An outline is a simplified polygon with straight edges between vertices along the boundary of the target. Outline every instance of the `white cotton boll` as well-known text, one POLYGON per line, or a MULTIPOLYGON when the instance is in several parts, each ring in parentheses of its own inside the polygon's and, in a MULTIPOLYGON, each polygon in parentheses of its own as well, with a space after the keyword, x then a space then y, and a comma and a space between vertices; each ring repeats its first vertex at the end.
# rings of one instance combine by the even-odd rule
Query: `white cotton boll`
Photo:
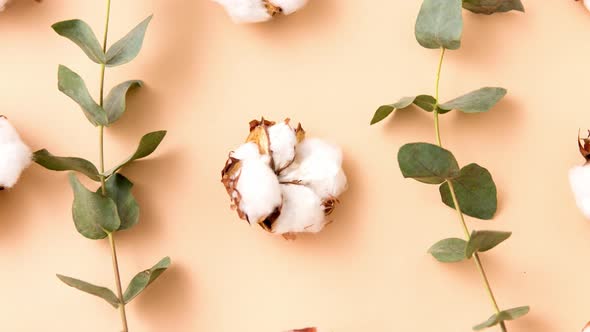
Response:
POLYGON ((212 0, 225 7, 226 10, 235 23, 244 23, 251 22, 251 23, 267 21, 272 17, 269 13, 262 0, 212 0))
POLYGON ((281 122, 268 128, 268 132, 270 143, 270 149, 274 163, 274 167, 276 171, 282 170, 291 163, 295 157, 295 145, 297 144, 297 140, 295 132, 286 122, 281 122))
POLYGON ((237 149, 230 154, 231 157, 241 160, 254 159, 259 159, 260 157, 259 149, 257 145, 253 142, 249 142, 242 145, 237 149))
POLYGON ((263 158, 259 159, 249 159, 243 160, 238 181, 236 187, 236 189, 240 196, 239 205, 239 209, 247 215, 249 223, 257 223, 264 219, 281 206, 282 200, 280 184, 275 174, 263 158))
POLYGON ((282 182, 297 181, 310 187, 323 199, 339 197, 347 188, 347 179, 345 174, 342 169, 342 152, 340 148, 319 139, 312 138, 303 140, 296 148, 296 158, 294 164, 286 170, 280 177, 282 182))
POLYGON ((587 218, 590 218, 590 166, 579 166, 571 169, 569 174, 570 182, 571 187, 575 197, 576 202, 578 207, 587 218))
POLYGON ((11 188, 17 181, 21 173, 31 162, 31 152, 28 146, 23 143, 19 135, 6 118, 0 116, 0 187, 11 188))
POLYGON ((302 8, 307 4, 308 0, 271 0, 272 3, 277 6, 281 8, 284 14, 287 15, 291 14, 297 11, 302 8))
POLYGON ((584 0, 583 3, 584 1, 584 6, 585 6, 587 10, 590 10, 590 0, 584 0))
POLYGON ((322 230, 325 224, 325 216, 321 198, 313 192, 310 188, 300 185, 281 185, 283 200, 283 204, 280 215, 273 225, 273 232, 279 234, 296 233, 309 232, 316 233, 322 230))

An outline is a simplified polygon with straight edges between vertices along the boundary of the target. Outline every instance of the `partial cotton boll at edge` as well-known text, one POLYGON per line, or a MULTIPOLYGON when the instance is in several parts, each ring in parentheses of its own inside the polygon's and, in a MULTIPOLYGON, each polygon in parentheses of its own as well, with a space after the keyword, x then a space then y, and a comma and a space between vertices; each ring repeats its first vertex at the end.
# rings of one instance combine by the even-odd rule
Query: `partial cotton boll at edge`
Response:
POLYGON ((569 174, 570 184, 572 188, 575 198, 577 205, 582 212, 586 217, 590 219, 590 166, 578 166, 571 169, 569 174))
POLYGON ((272 231, 279 234, 296 233, 300 233, 307 232, 316 233, 322 230, 325 224, 325 216, 321 198, 313 192, 310 188, 299 185, 282 185, 281 189, 283 197, 283 204, 280 215, 273 225, 272 231))
POLYGON ((234 22, 240 23, 253 22, 251 23, 267 21, 272 17, 269 13, 262 0, 212 0, 222 5, 226 10, 234 22))
POLYGON ((583 3, 584 1, 584 7, 585 5, 586 9, 590 11, 590 0, 584 0, 583 3))
POLYGON ((23 143, 19 135, 6 118, 0 116, 0 187, 11 188, 16 184, 21 173, 31 162, 31 152, 28 146, 23 143))
POLYGON ((322 199, 337 197, 343 193, 347 188, 347 179, 342 169, 342 152, 340 148, 317 138, 304 139, 296 148, 297 152, 295 162, 281 174, 280 179, 285 182, 292 181, 297 181, 312 188, 322 199))

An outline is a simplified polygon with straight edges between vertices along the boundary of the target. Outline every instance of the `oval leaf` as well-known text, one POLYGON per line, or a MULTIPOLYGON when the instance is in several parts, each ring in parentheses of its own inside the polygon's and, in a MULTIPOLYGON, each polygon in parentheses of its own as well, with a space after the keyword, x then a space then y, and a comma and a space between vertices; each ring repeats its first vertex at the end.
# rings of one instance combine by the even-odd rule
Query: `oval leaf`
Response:
POLYGON ((410 97, 405 97, 401 98, 398 102, 392 104, 380 106, 374 115, 372 119, 370 124, 372 125, 381 121, 389 115, 395 110, 399 110, 407 107, 411 105, 415 99, 415 95, 410 97))
POLYGON ((465 240, 457 238, 449 238, 440 241, 434 244, 428 251, 432 256, 440 262, 448 263, 459 262, 466 259, 465 255, 467 242, 465 240))
POLYGON ((397 102, 392 104, 380 106, 374 115, 372 119, 370 124, 372 125, 381 121, 391 114, 393 111, 398 110, 404 109, 408 107, 413 104, 429 112, 430 112, 434 109, 434 105, 436 101, 434 97, 427 95, 421 95, 417 96, 404 97, 397 102))
MULTIPOLYGON (((109 197, 115 202, 120 220, 120 226, 117 230, 123 230, 128 229, 137 224, 139 219, 139 206, 131 191, 133 183, 124 176, 118 173, 108 179, 105 184, 107 195, 109 197)), ((100 187, 97 191, 101 191, 100 187)))
MULTIPOLYGON (((459 176, 452 180, 457 198, 462 212, 467 215, 477 218, 487 220, 492 219, 497 210, 497 190, 491 175, 488 170, 476 164, 469 164, 461 169, 459 176)), ((443 183, 439 188, 442 201, 448 206, 455 209, 455 207, 449 187, 448 183, 443 183)))
POLYGON ((512 233, 510 232, 492 231, 488 231, 484 230, 482 231, 473 231, 469 240, 466 247, 466 253, 467 258, 471 258, 475 252, 484 252, 490 250, 509 238, 512 233))
POLYGON ((426 48, 432 49, 443 48, 453 50, 460 48, 463 24, 462 15, 462 0, 424 0, 421 7, 415 26, 415 36, 420 45, 426 48))
POLYGON ((165 257, 159 262, 150 269, 143 271, 139 273, 132 279, 125 292, 124 296, 124 300, 125 304, 129 303, 132 300, 137 296, 154 281, 170 266, 171 262, 170 257, 165 257))
POLYGON ((119 307, 120 302, 116 295, 108 288, 104 287, 97 286, 78 279, 72 278, 58 274, 57 277, 68 286, 72 287, 92 295, 102 298, 110 304, 115 308, 119 307))
POLYGON ((525 11, 523 4, 520 0, 463 0, 463 8, 479 14, 485 14, 490 15, 494 13, 498 13, 507 12, 513 10, 523 12, 525 11))
POLYGON ((33 161, 49 170, 58 171, 76 171, 85 175, 96 182, 100 181, 99 173, 94 164, 87 160, 81 158, 69 157, 58 157, 53 155, 45 149, 36 151, 33 155, 33 161))
POLYGON ((59 90, 79 104, 88 120, 95 126, 103 126, 109 123, 105 112, 92 98, 82 78, 77 74, 65 66, 61 65, 60 64, 58 72, 58 86, 59 90))
POLYGON ((456 178, 459 174, 459 167, 457 162, 451 152, 436 145, 425 143, 410 143, 401 147, 398 154, 398 162, 404 178, 412 178, 423 183, 434 184, 439 184, 449 179, 456 178))
POLYGON ((139 80, 132 80, 124 82, 118 85, 113 88, 105 99, 104 108, 108 118, 108 123, 111 124, 117 121, 123 114, 126 110, 126 98, 129 91, 135 88, 141 87, 143 84, 143 82, 139 80))
POLYGON ((507 91, 506 89, 497 87, 484 87, 452 100, 440 105, 441 110, 439 113, 443 114, 454 109, 466 113, 480 113, 488 111, 506 95, 507 91))
POLYGON ((81 20, 75 19, 60 22, 53 24, 52 27, 56 33, 70 40, 79 46, 92 61, 99 64, 105 64, 105 55, 94 33, 88 24, 81 20))
POLYGON ((125 36, 110 47, 106 55, 106 62, 107 66, 118 66, 129 62, 136 57, 141 49, 147 27, 153 16, 149 16, 125 36))
POLYGON ((107 232, 112 232, 118 230, 121 222, 118 215, 117 208, 113 200, 109 198, 88 190, 81 184, 72 172, 69 177, 71 186, 74 192, 74 198, 72 212, 75 225, 78 232, 87 238, 92 239, 103 239, 108 235, 107 232))
POLYGON ((501 322, 509 320, 514 320, 527 314, 530 310, 530 306, 522 306, 524 307, 519 307, 506 310, 496 314, 492 315, 489 319, 482 323, 473 327, 473 330, 477 331, 485 329, 497 325, 501 322))
POLYGON ((134 161, 145 157, 149 155, 154 152, 161 142, 166 135, 166 131, 157 131, 144 135, 141 139, 139 145, 135 153, 123 162, 106 173, 106 176, 109 177, 123 167, 129 164, 134 161))

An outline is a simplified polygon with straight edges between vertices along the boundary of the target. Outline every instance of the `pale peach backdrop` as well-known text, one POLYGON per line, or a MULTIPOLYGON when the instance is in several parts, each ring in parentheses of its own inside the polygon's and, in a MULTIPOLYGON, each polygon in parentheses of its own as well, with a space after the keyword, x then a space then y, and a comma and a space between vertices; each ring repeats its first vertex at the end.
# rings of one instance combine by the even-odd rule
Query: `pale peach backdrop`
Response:
MULTIPOLYGON (((113 0, 111 40, 117 39, 148 15, 155 13, 142 52, 135 62, 107 71, 107 88, 126 79, 143 79, 148 85, 133 95, 127 114, 105 134, 108 165, 132 152, 141 134, 161 128, 170 131, 154 158, 127 167, 124 173, 136 183, 135 192, 142 208, 140 226, 117 236, 123 281, 169 254, 174 266, 127 308, 131 331, 272 332, 314 324, 339 332, 377 331, 466 331, 493 312, 472 262, 448 265, 436 263, 425 251, 437 240, 462 234, 454 211, 442 205, 436 188, 402 179, 395 156, 403 142, 434 140, 431 114, 417 111, 401 112, 380 126, 367 126, 376 106, 410 94, 432 93, 438 52, 421 48, 414 39, 413 25, 421 1, 312 0, 305 10, 272 23, 246 26, 233 25, 220 6, 205 0, 113 0), (219 176, 228 151, 246 137, 248 121, 263 115, 274 120, 289 117, 304 124, 310 136, 323 137, 343 146, 350 187, 333 217, 334 221, 323 233, 289 242, 248 226, 231 209, 219 176)), ((494 222, 469 221, 472 227, 514 231, 513 238, 482 257, 502 308, 530 304, 531 314, 509 325, 510 331, 534 332, 577 331, 590 319, 590 224, 576 209, 567 180, 568 169, 583 161, 577 154, 575 138, 579 128, 590 127, 588 84, 590 73, 590 14, 577 2, 566 0, 528 0, 526 14, 512 13, 488 17, 465 13, 465 30, 462 50, 449 52, 444 65, 441 93, 444 100, 483 86, 505 86, 510 93, 491 113, 471 116, 454 113, 442 117, 442 139, 463 164, 475 161, 490 168, 499 189, 499 210, 494 222)), ((55 272, 114 287, 107 242, 86 240, 76 232, 70 217, 71 193, 65 173, 52 173, 34 165, 25 172, 17 188, 0 193, 0 331, 117 331, 120 326, 117 312, 104 302, 60 284, 55 272)), ((20 0, 0 17, 0 113, 6 114, 34 149, 46 147, 58 155, 80 155, 97 162, 99 132, 86 121, 78 107, 56 89, 57 66, 62 62, 83 75, 93 93, 97 93, 99 70, 76 46, 55 34, 49 26, 60 19, 83 18, 102 34, 105 1, 46 0, 40 5, 28 0, 20 0)))

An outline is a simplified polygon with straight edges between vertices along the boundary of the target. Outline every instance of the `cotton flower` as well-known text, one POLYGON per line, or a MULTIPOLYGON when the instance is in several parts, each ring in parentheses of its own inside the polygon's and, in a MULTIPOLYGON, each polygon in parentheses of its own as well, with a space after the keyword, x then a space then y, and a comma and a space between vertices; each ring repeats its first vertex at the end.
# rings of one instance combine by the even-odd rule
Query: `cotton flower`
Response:
POLYGON ((578 138, 579 151, 586 160, 586 164, 572 168, 569 173, 569 177, 572 190, 574 194, 577 205, 584 215, 585 216, 590 219, 590 130, 588 138, 578 138))
POLYGON ((294 238, 297 233, 318 233, 331 221, 326 218, 334 209, 338 201, 338 197, 347 189, 347 179, 342 168, 342 151, 334 145, 315 138, 305 139, 305 132, 300 125, 295 129, 291 127, 289 119, 278 123, 263 120, 250 122, 250 133, 245 142, 231 153, 222 172, 222 182, 225 186, 232 202, 232 207, 237 210, 239 217, 253 224, 257 224, 269 232, 282 235, 286 238, 294 238))
POLYGON ((31 152, 28 146, 24 144, 16 131, 6 118, 0 115, 0 189, 9 188, 15 185, 22 171, 30 164, 31 158, 31 152))
POLYGON ((225 7, 226 10, 235 23, 251 23, 267 21, 279 14, 283 14, 287 15, 291 14, 305 6, 308 0, 212 0, 225 7))

